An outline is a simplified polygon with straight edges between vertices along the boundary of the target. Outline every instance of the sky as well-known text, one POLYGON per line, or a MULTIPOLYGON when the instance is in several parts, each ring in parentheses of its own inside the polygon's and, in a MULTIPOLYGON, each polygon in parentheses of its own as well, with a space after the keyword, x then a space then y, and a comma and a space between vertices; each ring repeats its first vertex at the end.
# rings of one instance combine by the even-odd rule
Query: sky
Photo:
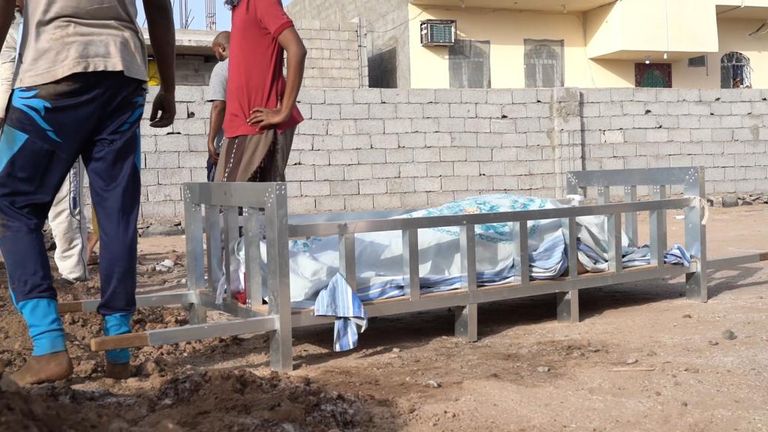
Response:
MULTIPOLYGON (((205 0, 188 0, 192 21, 190 28, 195 29, 205 29, 205 0)), ((216 18, 217 22, 217 30, 230 30, 231 26, 230 11, 224 4, 224 0, 216 0, 217 10, 216 18)), ((142 0, 136 0, 137 2, 139 13, 138 21, 142 27, 146 26, 144 13, 142 5, 142 0)), ((179 26, 178 17, 178 12, 174 12, 174 17, 177 27, 179 26)), ((292 0, 283 0, 283 4, 287 5, 292 0)), ((173 0, 174 7, 178 4, 178 0, 173 0)))

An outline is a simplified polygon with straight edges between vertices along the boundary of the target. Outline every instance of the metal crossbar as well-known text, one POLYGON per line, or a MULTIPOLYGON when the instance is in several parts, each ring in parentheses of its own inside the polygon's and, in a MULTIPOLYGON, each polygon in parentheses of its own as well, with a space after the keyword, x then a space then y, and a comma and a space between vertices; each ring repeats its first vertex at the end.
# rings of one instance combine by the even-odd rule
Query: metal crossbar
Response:
MULTIPOLYGON (((373 301, 365 304, 368 316, 375 317, 449 307, 456 309, 455 334, 472 342, 478 338, 477 304, 551 293, 556 294, 556 316, 559 321, 577 322, 579 318, 579 289, 686 275, 688 298, 706 302, 706 237, 699 197, 704 196, 704 171, 698 168, 664 168, 660 169, 574 172, 567 175, 567 194, 574 195, 585 193, 588 188, 597 188, 598 205, 513 212, 430 217, 398 218, 404 211, 288 216, 285 183, 222 183, 186 184, 184 188, 188 278, 187 292, 137 297, 139 307, 178 304, 189 306, 192 325, 173 329, 156 330, 138 334, 94 339, 91 346, 96 350, 163 344, 210 337, 259 332, 270 334, 270 356, 272 369, 286 371, 292 368, 292 328, 332 323, 334 318, 314 316, 313 309, 291 309, 290 297, 288 239, 316 236, 337 236, 339 240, 339 270, 354 290, 357 286, 355 235, 365 233, 400 231, 403 245, 402 264, 406 294, 399 298, 373 301), (428 294, 421 293, 419 265, 419 229, 459 226, 462 287, 452 291, 428 294), (502 286, 479 286, 477 278, 476 226, 495 223, 517 223, 520 239, 516 258, 521 265, 520 280, 502 286), (531 222, 549 219, 567 220, 569 273, 556 280, 531 281, 528 227, 531 222), (607 215, 609 243, 609 272, 597 274, 580 274, 577 250, 577 217, 607 215), (692 253, 694 261, 690 267, 664 265, 664 255, 667 249, 666 211, 684 210, 686 249, 692 253), (637 215, 642 212, 649 214, 651 265, 624 270, 622 263, 622 231, 637 242, 637 215), (232 246, 238 238, 243 242, 246 270, 246 305, 235 302, 224 291, 231 289, 231 264, 236 258, 232 246), (207 310, 221 310, 238 320, 206 324, 207 310), (637 202, 638 186, 651 186, 651 201, 637 202), (683 186, 685 197, 668 199, 667 192, 672 186, 683 186), (622 202, 611 202, 613 188, 623 188, 622 202), (262 269, 262 241, 266 246, 266 266, 262 269)), ((768 259, 768 253, 709 262, 714 267, 757 263, 768 259)), ((95 311, 98 301, 90 300, 60 305, 62 312, 95 311)))

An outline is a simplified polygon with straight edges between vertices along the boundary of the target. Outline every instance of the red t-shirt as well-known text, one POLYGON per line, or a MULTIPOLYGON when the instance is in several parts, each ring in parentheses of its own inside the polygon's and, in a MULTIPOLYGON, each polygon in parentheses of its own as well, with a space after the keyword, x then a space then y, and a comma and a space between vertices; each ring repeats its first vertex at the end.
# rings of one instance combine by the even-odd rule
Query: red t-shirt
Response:
MULTIPOLYGON (((293 26, 293 21, 285 14, 280 0, 242 0, 233 8, 230 46, 229 69, 226 98, 227 106, 223 128, 228 138, 246 135, 256 135, 263 132, 259 127, 248 125, 247 120, 252 109, 262 107, 272 109, 276 108, 285 91, 286 83, 283 73, 283 62, 284 52, 277 39, 282 32, 293 26)), ((304 119, 295 105, 287 121, 278 126, 279 130, 294 127, 304 119)))

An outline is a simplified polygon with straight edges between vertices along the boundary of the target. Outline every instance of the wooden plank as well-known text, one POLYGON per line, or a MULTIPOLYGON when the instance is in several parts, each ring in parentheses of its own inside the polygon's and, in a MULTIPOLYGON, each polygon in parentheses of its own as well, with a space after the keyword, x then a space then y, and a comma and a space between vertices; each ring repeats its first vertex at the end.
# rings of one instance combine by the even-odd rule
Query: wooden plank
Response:
POLYGON ((133 333, 121 335, 93 338, 90 342, 91 350, 97 352, 116 349, 142 347, 149 346, 149 337, 147 333, 133 333))

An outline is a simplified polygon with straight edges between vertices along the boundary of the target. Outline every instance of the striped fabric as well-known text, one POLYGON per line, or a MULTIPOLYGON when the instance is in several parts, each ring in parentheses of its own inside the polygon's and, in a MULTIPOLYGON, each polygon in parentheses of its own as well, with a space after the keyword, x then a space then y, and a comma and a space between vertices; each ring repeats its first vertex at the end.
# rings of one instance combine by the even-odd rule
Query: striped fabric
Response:
POLYGON ((316 316, 330 316, 336 318, 334 328, 334 351, 339 352, 346 351, 356 348, 358 343, 358 325, 360 329, 360 333, 364 332, 367 326, 367 316, 361 301, 341 274, 337 273, 330 282, 328 286, 320 292, 315 302, 314 312, 316 316))

